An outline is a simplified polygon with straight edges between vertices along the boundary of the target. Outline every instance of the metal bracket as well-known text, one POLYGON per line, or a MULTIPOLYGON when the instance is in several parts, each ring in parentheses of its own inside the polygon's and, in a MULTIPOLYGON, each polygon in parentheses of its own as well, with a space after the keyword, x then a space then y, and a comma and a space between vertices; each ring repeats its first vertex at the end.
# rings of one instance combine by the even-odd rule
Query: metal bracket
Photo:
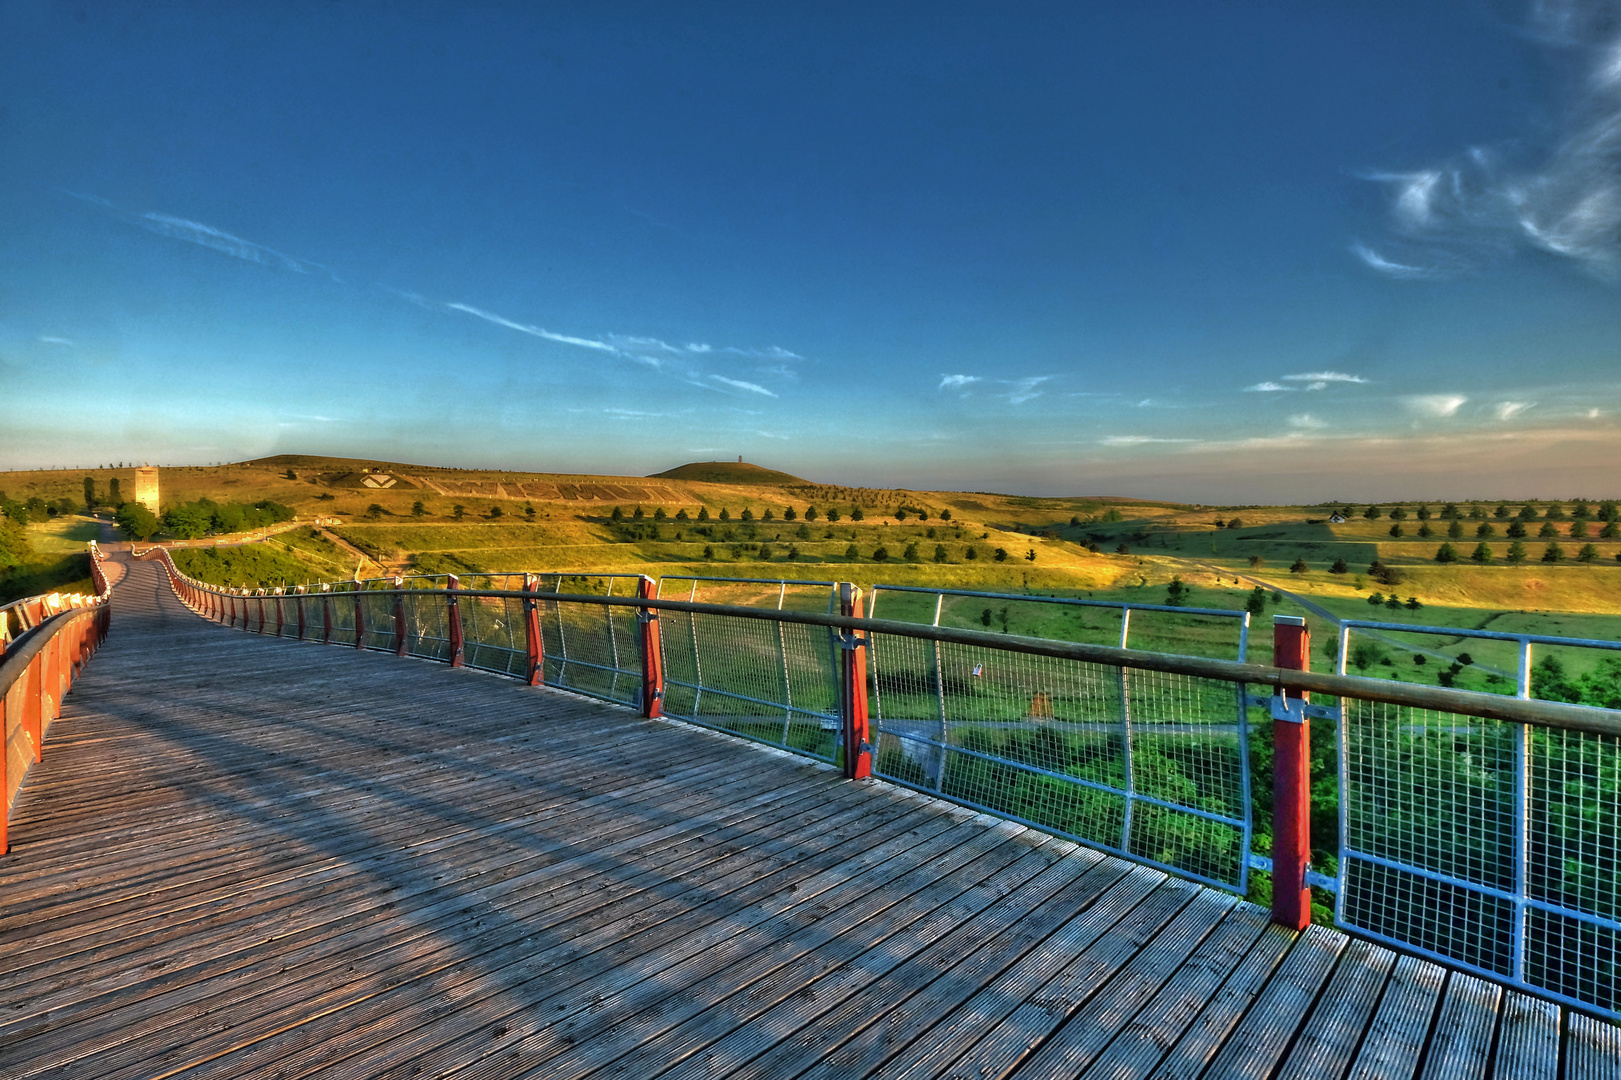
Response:
POLYGON ((655 623, 659 621, 659 616, 657 611, 653 610, 638 610, 636 616, 638 623, 645 624, 655 623))
MULTIPOLYGON (((1308 886, 1319 888, 1332 893, 1338 893, 1338 879, 1313 870, 1308 867, 1305 876, 1305 881, 1308 886)), ((1271 857, 1251 852, 1247 855, 1246 865, 1251 869, 1272 873, 1274 868, 1271 857)))
POLYGON ((841 649, 850 650, 867 646, 869 639, 863 636, 858 636, 854 633, 840 633, 835 635, 835 640, 841 649))
POLYGON ((1300 724, 1304 723, 1306 719, 1306 704, 1303 699, 1298 698, 1286 699, 1277 693, 1269 699, 1272 719, 1285 722, 1300 724))

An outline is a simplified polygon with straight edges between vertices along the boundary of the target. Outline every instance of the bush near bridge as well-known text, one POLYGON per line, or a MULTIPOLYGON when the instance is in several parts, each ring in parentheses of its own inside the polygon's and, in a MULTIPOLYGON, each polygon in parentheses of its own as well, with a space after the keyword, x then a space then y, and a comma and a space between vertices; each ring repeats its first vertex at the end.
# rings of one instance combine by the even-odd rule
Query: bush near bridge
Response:
POLYGON ((295 516, 291 507, 269 500, 261 500, 255 503, 219 503, 205 498, 172 507, 162 515, 162 525, 169 534, 181 539, 195 539, 211 534, 227 534, 248 531, 292 520, 295 516))

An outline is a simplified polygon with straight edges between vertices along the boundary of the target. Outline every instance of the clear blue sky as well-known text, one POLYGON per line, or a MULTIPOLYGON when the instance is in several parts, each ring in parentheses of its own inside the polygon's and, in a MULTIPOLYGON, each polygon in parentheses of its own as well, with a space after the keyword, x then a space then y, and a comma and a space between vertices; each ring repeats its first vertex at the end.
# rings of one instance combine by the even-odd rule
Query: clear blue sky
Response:
POLYGON ((1615 4, 1412 3, 960 4, 410 4, 5 3, 0 28, 0 468, 142 459, 178 465, 293 451, 538 470, 648 473, 691 460, 737 457, 831 482, 1252 502, 1339 498, 1621 495, 1621 15, 1615 4))

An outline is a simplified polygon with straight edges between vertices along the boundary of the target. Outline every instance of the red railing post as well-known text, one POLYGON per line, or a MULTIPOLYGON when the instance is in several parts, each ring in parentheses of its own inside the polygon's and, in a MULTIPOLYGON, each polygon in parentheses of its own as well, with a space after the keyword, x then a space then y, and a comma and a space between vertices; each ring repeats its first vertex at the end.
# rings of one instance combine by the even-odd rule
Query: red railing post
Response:
MULTIPOLYGON (((643 716, 647 718, 661 717, 664 691, 660 630, 657 609, 639 608, 637 612, 640 630, 639 639, 642 674, 641 707, 643 716)), ((644 574, 637 582, 637 599, 653 599, 656 594, 656 582, 644 574)))
POLYGON ((276 636, 279 638, 282 636, 284 624, 283 603, 282 597, 284 590, 278 588, 274 593, 277 618, 276 636))
POLYGON ((322 589, 323 635, 323 643, 330 644, 332 633, 331 595, 329 585, 323 584, 322 589))
POLYGON ((396 590, 403 590, 395 593, 394 615, 395 629, 395 649, 397 657, 405 657, 407 653, 406 628, 404 605, 404 596, 403 592, 404 580, 403 576, 395 575, 394 580, 394 586, 396 590))
POLYGON ((10 801, 8 794, 10 790, 9 777, 9 755, 5 751, 5 734, 9 730, 8 709, 9 693, 0 693, 0 856, 9 852, 8 830, 9 810, 10 801))
POLYGON ((30 741, 34 763, 42 759, 42 751, 45 671, 42 654, 36 654, 28 663, 26 678, 28 682, 23 717, 26 733, 30 741))
POLYGON ((257 632, 263 634, 265 630, 266 622, 266 617, 264 603, 264 590, 260 588, 257 592, 258 627, 257 632))
MULTIPOLYGON (((847 779, 862 779, 870 777, 872 747, 870 743, 865 651, 868 639, 863 630, 841 632, 841 686, 840 701, 844 748, 844 774, 847 779)), ((861 589, 847 582, 840 584, 840 614, 846 618, 864 618, 861 589)))
POLYGON ((363 608, 363 585, 358 579, 355 583, 354 602, 354 631, 355 637, 354 648, 363 650, 365 630, 363 608))
POLYGON ((538 601, 535 594, 539 583, 537 575, 525 574, 523 609, 525 618, 527 653, 527 684, 533 686, 544 684, 544 646, 539 617, 538 601))
MULTIPOLYGON (((1303 708, 1309 697, 1303 692, 1291 692, 1278 688, 1273 699, 1274 789, 1272 921, 1294 930, 1304 930, 1311 922, 1310 892, 1305 879, 1310 857, 1310 724, 1303 708)), ((1303 617, 1274 615, 1274 665, 1280 669, 1309 670, 1310 633, 1303 617)))
POLYGON ((455 592, 460 589, 459 577, 450 574, 447 583, 447 627, 450 651, 449 663, 453 667, 464 667, 464 637, 458 598, 455 592))
POLYGON ((297 636, 300 641, 305 640, 307 622, 305 605, 307 593, 307 586, 296 586, 295 591, 297 610, 297 636))

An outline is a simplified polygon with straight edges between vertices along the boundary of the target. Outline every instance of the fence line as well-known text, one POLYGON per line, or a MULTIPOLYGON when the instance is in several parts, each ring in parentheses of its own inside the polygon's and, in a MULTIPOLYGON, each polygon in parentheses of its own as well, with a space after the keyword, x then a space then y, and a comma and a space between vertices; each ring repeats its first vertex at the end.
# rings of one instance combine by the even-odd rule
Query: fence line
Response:
POLYGON ((864 617, 861 591, 848 583, 794 583, 827 593, 828 612, 788 607, 788 583, 741 582, 757 594, 749 605, 696 601, 700 579, 682 579, 689 599, 662 596, 663 584, 639 576, 634 597, 581 575, 525 576, 520 589, 407 587, 403 578, 306 591, 218 589, 184 577, 161 552, 176 590, 194 609, 231 626, 459 663, 477 648, 490 656, 478 666, 697 722, 840 766, 848 777, 879 776, 1240 892, 1253 865, 1272 871, 1275 919, 1302 929, 1311 916, 1308 883, 1334 888, 1338 924, 1556 999, 1621 1018, 1621 892, 1617 870, 1621 711, 1306 670, 1310 649, 1304 620, 1274 617, 1274 665, 864 617), (1337 724, 1342 827, 1338 877, 1325 879, 1310 870, 1309 726, 1313 719, 1337 724), (1252 709, 1270 717, 1275 758, 1272 859, 1254 857, 1248 762, 1252 709), (319 606, 323 635, 308 632, 319 606))

